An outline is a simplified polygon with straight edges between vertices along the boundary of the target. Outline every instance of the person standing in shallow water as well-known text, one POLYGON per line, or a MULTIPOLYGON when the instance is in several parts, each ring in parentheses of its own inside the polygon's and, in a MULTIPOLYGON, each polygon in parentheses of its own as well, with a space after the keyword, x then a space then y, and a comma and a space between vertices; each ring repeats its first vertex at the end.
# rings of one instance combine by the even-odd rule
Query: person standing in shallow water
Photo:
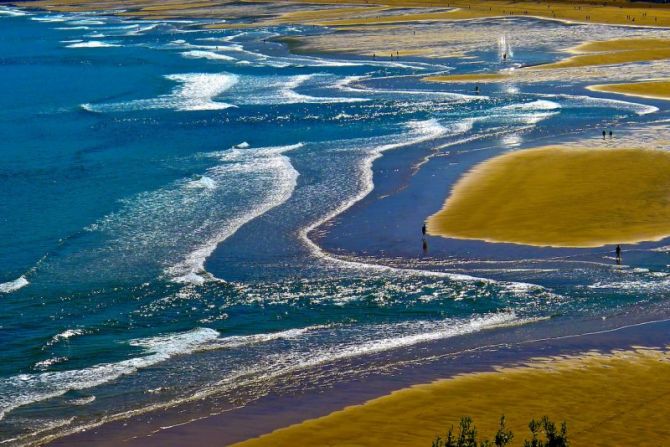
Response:
POLYGON ((422 227, 422 235, 425 236, 426 234, 426 224, 424 223, 422 227))
POLYGON ((620 245, 617 245, 615 250, 616 256, 617 265, 621 263, 621 250, 620 245))

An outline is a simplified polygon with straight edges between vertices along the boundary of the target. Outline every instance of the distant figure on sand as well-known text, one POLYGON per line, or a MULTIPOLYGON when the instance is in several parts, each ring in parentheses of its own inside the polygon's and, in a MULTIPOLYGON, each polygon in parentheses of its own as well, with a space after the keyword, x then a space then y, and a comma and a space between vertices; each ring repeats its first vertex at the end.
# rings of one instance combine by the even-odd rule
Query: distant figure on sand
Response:
POLYGON ((602 132, 603 139, 607 138, 606 137, 606 132, 604 129, 602 132))
POLYGON ((611 129, 609 132, 609 138, 612 138, 613 136, 613 132, 611 129))
POLYGON ((616 248, 615 253, 616 251, 616 258, 617 264, 620 264, 621 262, 621 250, 620 245, 617 245, 616 248))
POLYGON ((426 224, 424 223, 422 227, 422 233, 425 237, 426 233, 426 224))

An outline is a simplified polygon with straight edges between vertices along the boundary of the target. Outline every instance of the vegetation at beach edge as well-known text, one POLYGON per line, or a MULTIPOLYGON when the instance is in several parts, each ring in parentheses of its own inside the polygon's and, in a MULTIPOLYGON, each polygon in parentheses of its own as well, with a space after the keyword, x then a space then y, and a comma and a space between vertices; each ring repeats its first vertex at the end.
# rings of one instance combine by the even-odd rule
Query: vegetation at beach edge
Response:
MULTIPOLYGON (((504 447, 508 445, 514 437, 513 431, 506 428, 505 416, 501 417, 498 429, 494 436, 493 443, 489 440, 477 441, 478 432, 472 420, 468 415, 461 418, 457 432, 452 425, 444 438, 437 436, 433 442, 431 447, 504 447)), ((568 447, 569 445, 567 434, 567 425, 564 421, 559 429, 546 415, 539 420, 532 419, 528 425, 532 436, 530 440, 524 440, 523 447, 568 447)))

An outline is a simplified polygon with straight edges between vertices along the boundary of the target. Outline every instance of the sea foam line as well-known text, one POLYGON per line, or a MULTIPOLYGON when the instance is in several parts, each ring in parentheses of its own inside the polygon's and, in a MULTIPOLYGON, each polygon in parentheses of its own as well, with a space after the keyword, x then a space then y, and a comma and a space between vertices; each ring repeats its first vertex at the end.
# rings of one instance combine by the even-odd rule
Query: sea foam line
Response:
POLYGON ((0 16, 19 17, 30 15, 26 12, 16 8, 12 8, 4 6, 0 6, 0 16))
MULTIPOLYGON (((517 282, 504 282, 463 274, 452 273, 439 271, 392 267, 387 265, 368 263, 346 259, 332 255, 324 250, 309 237, 309 233, 331 220, 340 215, 365 198, 374 190, 374 183, 372 166, 374 161, 382 157, 384 152, 429 141, 448 134, 450 130, 434 119, 423 121, 413 121, 406 123, 409 130, 414 132, 416 136, 405 141, 378 146, 369 151, 368 155, 360 162, 359 169, 364 187, 353 197, 343 202, 332 211, 299 230, 298 237, 315 257, 326 261, 341 268, 346 268, 358 271, 372 271, 397 275, 408 275, 412 276, 446 278, 450 280, 459 281, 490 283, 496 284, 518 293, 525 291, 544 289, 542 287, 534 284, 517 282)), ((451 129, 452 133, 466 132, 472 127, 468 122, 461 125, 456 125, 451 129)))
POLYGON ((126 102, 106 104, 81 104, 82 109, 92 112, 117 112, 152 109, 173 109, 181 111, 221 110, 235 106, 227 103, 215 101, 215 98, 228 90, 238 82, 238 77, 234 75, 225 73, 212 74, 208 73, 189 73, 168 75, 164 77, 179 84, 170 94, 162 95, 156 98, 135 100, 126 102))
MULTIPOLYGON (((58 438, 100 426, 106 423, 126 419, 153 411, 200 400, 236 387, 242 387, 284 376, 298 370, 317 366, 331 362, 390 350, 485 330, 528 324, 542 319, 534 318, 517 318, 513 311, 486 315, 463 321, 448 320, 444 322, 413 322, 416 327, 429 327, 434 333, 412 334, 395 340, 388 337, 364 343, 361 349, 347 345, 328 352, 316 353, 296 353, 303 359, 288 365, 279 357, 269 358, 270 363, 259 365, 254 369, 244 369, 222 379, 216 383, 188 396, 154 404, 144 407, 104 416, 96 421, 65 428, 59 432, 47 435, 42 442, 58 438), (454 327, 449 327, 450 323, 455 323, 454 327)), ((304 336, 311 332, 325 327, 319 326, 293 329, 278 333, 260 334, 239 337, 239 342, 247 336, 249 342, 254 343, 263 338, 268 341, 284 338, 294 338, 304 336)), ((215 330, 203 328, 172 337, 194 336, 199 333, 203 341, 193 344, 191 352, 210 349, 207 344, 212 341, 216 344, 218 338, 224 349, 236 343, 226 345, 226 338, 220 338, 215 330)), ((137 345, 151 349, 151 345, 161 344, 167 340, 171 340, 171 335, 135 341, 137 345)), ((0 415, 0 421, 7 412, 12 410, 4 410, 0 415)), ((8 441, 0 441, 0 444, 20 439, 16 438, 8 441)), ((66 390, 50 397, 54 397, 64 394, 66 390)), ((4 396, 0 395, 0 408, 2 408, 2 400, 4 396)), ((30 434, 20 438, 25 439, 34 435, 30 434)), ((91 386, 84 386, 75 389, 85 389, 91 386)), ((53 373, 41 373, 41 377, 53 373)), ((120 363, 126 363, 137 359, 132 359, 120 363)), ((177 350, 170 350, 175 356, 177 350)), ((18 406, 26 405, 32 402, 26 402, 18 406)), ((87 370, 69 371, 74 373, 87 370)), ((40 396, 42 400, 50 398, 40 396)), ((227 337, 228 341, 235 337, 227 337)), ((79 383, 83 386, 89 383, 79 383)), ((135 371, 123 373, 128 374, 135 371)))
POLYGON ((22 276, 14 280, 3 283, 0 283, 0 293, 10 293, 18 290, 30 284, 23 274, 22 276))
MULTIPOLYGON (((204 265, 207 258, 211 255, 218 245, 233 235, 245 224, 287 201, 291 196, 296 186, 299 174, 292 165, 285 153, 303 147, 302 143, 292 145, 276 147, 252 149, 244 148, 235 148, 225 152, 222 156, 229 161, 233 159, 242 160, 246 157, 254 158, 269 166, 277 169, 276 185, 273 194, 263 203, 227 223, 225 227, 195 250, 190 253, 179 263, 168 268, 165 272, 173 281, 183 283, 201 284, 212 277, 207 274, 204 265)), ((207 181, 207 186, 212 187, 211 183, 207 181)))
POLYGON ((365 98, 355 98, 341 97, 337 98, 331 97, 317 97, 301 94, 296 92, 295 89, 300 87, 308 81, 314 78, 317 75, 311 74, 305 75, 296 75, 289 79, 281 88, 281 94, 284 103, 321 103, 344 102, 361 102, 370 100, 365 98))
POLYGON ((133 358, 116 363, 99 364, 85 369, 38 373, 40 374, 22 374, 0 380, 0 421, 4 418, 7 413, 22 406, 60 396, 71 390, 78 390, 90 388, 109 382, 118 378, 135 372, 139 369, 147 367, 166 360, 176 355, 190 353, 207 343, 219 337, 219 333, 213 329, 199 328, 186 333, 155 337, 146 339, 130 340, 129 345, 145 348, 150 354, 146 356, 133 358))
POLYGON ((654 113, 660 111, 657 107, 649 105, 627 101, 614 99, 594 97, 585 95, 553 94, 536 94, 540 97, 555 98, 561 98, 569 101, 574 100, 579 106, 583 106, 585 104, 592 107, 605 107, 622 108, 630 110, 640 116, 654 113))
POLYGON ((191 50, 186 52, 181 53, 183 57, 193 59, 203 59, 223 61, 233 61, 237 60, 234 57, 223 54, 212 52, 214 51, 195 50, 191 50))
POLYGON ((436 119, 424 121, 415 121, 407 123, 407 127, 419 135, 411 139, 397 143, 392 143, 375 147, 362 159, 359 168, 364 186, 355 196, 343 202, 337 207, 319 219, 299 230, 299 238, 317 258, 333 261, 340 265, 352 267, 358 269, 366 266, 371 269, 380 270, 388 270, 393 268, 384 266, 371 264, 363 264, 356 262, 343 260, 332 256, 326 252, 317 244, 309 238, 309 233, 332 219, 345 212, 372 192, 374 188, 374 184, 372 166, 375 160, 379 159, 386 151, 416 144, 434 139, 443 135, 448 131, 436 119))

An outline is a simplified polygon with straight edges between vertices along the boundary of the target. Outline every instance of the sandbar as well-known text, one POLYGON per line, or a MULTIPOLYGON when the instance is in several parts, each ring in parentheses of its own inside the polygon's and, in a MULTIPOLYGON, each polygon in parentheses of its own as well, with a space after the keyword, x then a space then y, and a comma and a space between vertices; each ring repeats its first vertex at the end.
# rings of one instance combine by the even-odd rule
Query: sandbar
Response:
POLYGON ((589 90, 602 92, 619 94, 628 96, 648 98, 653 99, 670 100, 670 80, 654 80, 654 81, 614 84, 609 84, 595 85, 587 87, 589 90))
POLYGON ((537 246, 568 247, 596 247, 605 245, 660 240, 670 235, 670 151, 635 148, 593 148, 557 146, 537 148, 507 153, 483 162, 464 175, 455 185, 441 210, 428 218, 428 234, 452 238, 514 243, 537 246))

